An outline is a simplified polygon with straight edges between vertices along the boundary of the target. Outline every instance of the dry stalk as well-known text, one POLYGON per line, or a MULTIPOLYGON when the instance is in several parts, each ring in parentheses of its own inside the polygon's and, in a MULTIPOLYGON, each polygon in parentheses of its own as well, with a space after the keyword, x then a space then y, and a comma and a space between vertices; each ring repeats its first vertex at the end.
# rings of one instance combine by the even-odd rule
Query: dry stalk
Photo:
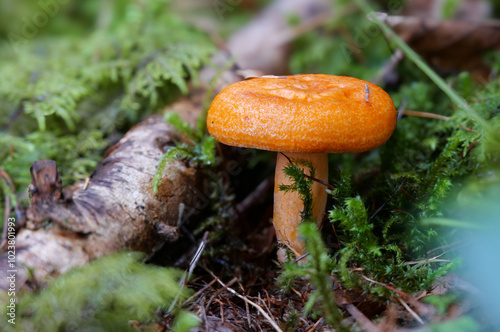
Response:
POLYGON ((275 321, 257 304, 252 301, 241 295, 233 289, 227 286, 211 271, 206 268, 205 268, 208 273, 220 284, 227 290, 234 295, 238 297, 247 303, 251 305, 257 309, 264 317, 276 331, 281 332, 283 332, 282 331, 275 321))

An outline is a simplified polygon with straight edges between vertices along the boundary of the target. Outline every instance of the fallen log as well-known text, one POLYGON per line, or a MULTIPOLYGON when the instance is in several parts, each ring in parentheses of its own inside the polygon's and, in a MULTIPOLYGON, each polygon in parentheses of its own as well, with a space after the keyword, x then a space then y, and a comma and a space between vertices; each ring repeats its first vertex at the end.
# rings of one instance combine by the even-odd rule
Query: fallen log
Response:
POLYGON ((83 265, 93 259, 125 248, 150 253, 166 242, 178 238, 177 226, 181 218, 179 206, 194 206, 196 202, 198 179, 196 169, 181 161, 172 162, 166 166, 157 195, 153 194, 151 182, 162 154, 169 144, 179 139, 161 116, 153 116, 132 128, 107 154, 86 185, 79 184, 77 189, 63 193, 55 162, 46 160, 36 161, 31 169, 32 179, 32 204, 27 212, 28 225, 17 233, 14 246, 6 246, 7 251, 0 256, 0 289, 9 289, 8 271, 16 271, 16 283, 22 286, 28 278, 36 282, 65 272, 73 267, 83 265), (15 249, 15 265, 10 265, 9 256, 15 249))

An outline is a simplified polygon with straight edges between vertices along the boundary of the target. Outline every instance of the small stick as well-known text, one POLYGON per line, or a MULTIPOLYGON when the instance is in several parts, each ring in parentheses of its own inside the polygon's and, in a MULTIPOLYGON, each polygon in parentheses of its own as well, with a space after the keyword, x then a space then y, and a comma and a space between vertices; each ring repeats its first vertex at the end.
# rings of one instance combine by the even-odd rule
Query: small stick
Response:
MULTIPOLYGON (((203 317, 203 321, 205 322, 206 325, 208 323, 208 319, 207 318, 205 306, 202 304, 200 304, 199 309, 200 307, 199 311, 201 311, 201 316, 203 317)), ((205 299, 205 296, 203 296, 203 299, 205 299)))
POLYGON ((307 331, 307 332, 311 332, 315 331, 315 329, 320 325, 318 324, 323 323, 323 318, 321 318, 308 330, 307 331))
MULTIPOLYGON (((224 288, 219 288, 219 289, 214 292, 214 293, 210 298, 205 306, 206 309, 208 309, 214 299, 220 295, 224 290, 224 288)), ((232 285, 237 282, 237 277, 232 278, 227 284, 228 285, 232 285)))
POLYGON ((449 262, 449 260, 439 259, 437 259, 447 253, 445 252, 441 253, 441 254, 431 258, 418 260, 414 261, 408 261, 403 264, 409 265, 413 265, 421 263, 430 262, 449 262))
MULTIPOLYGON (((263 302, 262 303, 264 307, 267 311, 270 317, 272 316, 272 314, 269 308, 263 299, 261 298, 260 293, 258 294, 259 302, 263 302)), ((266 291, 267 294, 267 291, 265 289, 263 290, 266 291)), ((268 293, 267 296, 269 296, 268 293)))
POLYGON ((374 280, 367 277, 363 274, 360 275, 366 280, 382 286, 383 286, 388 289, 395 292, 401 296, 403 296, 407 298, 410 298, 410 296, 404 292, 390 285, 380 282, 374 280))
MULTIPOLYGON (((251 328, 251 319, 249 310, 249 306, 247 302, 245 302, 246 313, 247 319, 247 323, 250 330, 251 328)), ((245 290, 243 286, 239 281, 239 279, 236 280, 238 280, 237 282, 243 294, 245 294, 245 290)))
POLYGON ((381 330, 368 319, 357 307, 352 304, 349 304, 345 305, 346 312, 347 310, 351 316, 360 324, 365 331, 372 332, 381 332, 381 330))
POLYGON ((408 101, 405 97, 401 103, 397 111, 398 113, 397 118, 397 122, 399 122, 403 116, 403 113, 408 103, 408 101))
POLYGON ((295 262, 297 262, 301 260, 309 255, 309 253, 306 253, 304 254, 299 257, 295 259, 295 262))
POLYGON ((468 245, 470 244, 466 241, 467 242, 461 241, 456 241, 436 248, 430 249, 432 250, 427 251, 427 255, 429 256, 433 255, 436 256, 433 252, 445 250, 444 251, 443 253, 445 253, 456 250, 464 246, 468 245))
POLYGON ((249 307, 249 305, 247 301, 245 301, 246 314, 247 318, 248 327, 250 330, 252 325, 251 323, 249 307))
POLYGON ((225 322, 224 307, 223 303, 221 302, 223 301, 215 300, 218 301, 220 305, 221 321, 221 325, 223 326, 225 322))
POLYGON ((403 115, 410 116, 438 119, 447 121, 450 120, 450 117, 445 116, 437 114, 426 112, 417 111, 409 110, 404 110, 403 112, 402 110, 403 115))
POLYGON ((82 187, 83 190, 87 190, 88 187, 90 182, 90 177, 86 177, 85 181, 83 185, 83 189, 82 187))
POLYGON ((400 290, 399 290, 392 286, 381 282, 376 281, 365 276, 365 275, 361 274, 362 277, 366 280, 383 286, 390 290, 395 292, 399 295, 401 296, 401 297, 395 297, 399 300, 398 301, 402 304, 417 321, 423 325, 425 324, 423 320, 418 316, 418 314, 413 311, 402 299, 402 297, 404 297, 408 299, 412 300, 413 298, 404 292, 400 290))
POLYGON ((365 102, 369 102, 369 95, 370 93, 368 85, 365 82, 364 86, 365 84, 365 102))
POLYGON ((207 289, 213 285, 216 281, 215 279, 209 283, 205 285, 199 290, 194 294, 182 303, 184 304, 188 303, 194 299, 199 296, 207 289))
POLYGON ((233 289, 227 286, 211 271, 206 268, 204 269, 211 274, 211 276, 220 284, 231 293, 236 296, 253 306, 264 316, 275 330, 279 332, 283 332, 274 320, 258 305, 245 297, 241 295, 233 289))
POLYGON ((461 128, 467 131, 480 134, 484 134, 483 133, 472 129, 467 127, 462 124, 461 125, 460 124, 461 128))
POLYGON ((399 297, 397 297, 398 300, 412 316, 422 325, 425 325, 425 323, 416 312, 411 309, 406 302, 405 302, 399 297))
POLYGON ((188 271, 185 271, 182 277, 179 282, 180 287, 179 291, 176 296, 169 309, 167 313, 173 312, 172 311, 174 307, 177 302, 180 295, 185 286, 186 281, 189 280, 200 257, 206 245, 206 244, 208 237, 209 232, 207 231, 204 235, 201 241, 197 251, 191 261, 190 266, 188 271))
MULTIPOLYGON (((441 115, 432 113, 418 111, 406 110, 405 110, 400 112, 400 114, 408 116, 413 116, 417 117, 430 118, 443 120, 448 121, 452 118, 445 116, 441 115)), ((483 133, 467 127, 461 123, 460 127, 465 130, 471 132, 479 134, 483 134, 483 133)))
POLYGON ((337 234, 336 229, 334 225, 334 223, 331 223, 334 234, 336 238, 337 244, 339 249, 339 251, 342 247, 340 243, 339 238, 337 234))

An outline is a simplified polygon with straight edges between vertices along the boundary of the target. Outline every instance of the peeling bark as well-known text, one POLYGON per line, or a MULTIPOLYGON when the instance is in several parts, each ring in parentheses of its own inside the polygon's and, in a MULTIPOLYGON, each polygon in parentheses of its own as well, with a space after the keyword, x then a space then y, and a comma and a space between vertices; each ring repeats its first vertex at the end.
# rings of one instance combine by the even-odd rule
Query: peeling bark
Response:
MULTIPOLYGON (((93 259, 125 248, 151 253, 159 246, 178 237, 177 226, 179 219, 179 205, 192 206, 196 197, 198 180, 196 170, 180 161, 171 162, 165 169, 158 194, 153 195, 151 181, 165 147, 161 142, 172 142, 175 138, 172 130, 161 117, 155 116, 148 119, 133 128, 114 146, 110 150, 91 178, 86 189, 81 185, 63 199, 60 178, 54 162, 45 160, 35 162, 32 168, 32 206, 27 210, 28 228, 19 230, 16 239, 17 283, 22 286, 29 277, 28 268, 32 269, 34 281, 40 281, 51 275, 57 275, 65 272, 73 267, 85 264, 93 259)), ((7 252, 0 256, 0 289, 8 289, 7 271, 13 269, 8 267, 7 252)))

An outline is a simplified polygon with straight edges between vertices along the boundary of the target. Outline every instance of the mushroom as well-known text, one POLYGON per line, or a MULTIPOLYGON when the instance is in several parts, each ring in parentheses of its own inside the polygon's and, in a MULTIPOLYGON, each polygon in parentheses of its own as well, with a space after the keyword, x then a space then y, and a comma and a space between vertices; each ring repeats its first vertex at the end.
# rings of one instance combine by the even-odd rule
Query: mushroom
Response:
MULTIPOLYGON (((266 76, 249 79, 229 85, 216 96, 210 106, 207 117, 208 132, 218 141, 227 145, 282 152, 278 153, 275 178, 273 222, 279 243, 287 246, 298 258, 305 253, 304 244, 297 231, 297 226, 302 221, 301 212, 304 206, 297 192, 284 192, 279 190, 279 184, 290 184, 290 180, 283 171, 290 159, 308 161, 316 170, 315 178, 328 183, 328 153, 364 152, 375 148, 385 143, 394 131, 396 124, 396 110, 392 100, 386 92, 374 84, 351 77, 316 74, 305 74, 290 76, 266 76)), ((312 184, 313 207, 313 217, 320 228, 326 207, 327 194, 324 185, 316 181, 312 184)), ((285 260, 285 252, 282 247, 277 254, 281 262, 285 260)), ((310 172, 309 168, 301 166, 305 172, 310 172)))

